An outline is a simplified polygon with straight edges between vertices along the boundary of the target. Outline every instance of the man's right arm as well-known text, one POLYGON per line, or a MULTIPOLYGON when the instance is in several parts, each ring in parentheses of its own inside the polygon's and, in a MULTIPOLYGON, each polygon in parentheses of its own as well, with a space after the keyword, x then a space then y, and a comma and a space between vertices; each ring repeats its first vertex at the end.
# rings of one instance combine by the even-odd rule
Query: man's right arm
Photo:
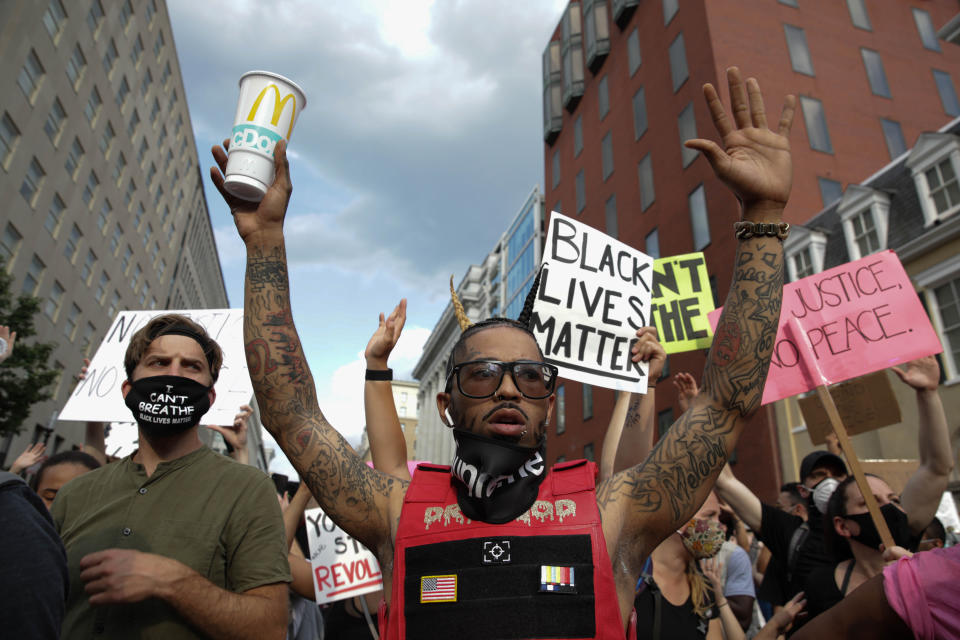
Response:
POLYGON ((398 515, 406 483, 368 468, 355 454, 344 438, 330 425, 319 408, 315 387, 292 317, 285 247, 282 225, 292 188, 285 152, 285 141, 275 147, 275 180, 259 204, 236 199, 224 191, 222 173, 225 169, 227 156, 224 148, 215 147, 213 153, 221 171, 211 168, 211 177, 231 209, 239 232, 247 247, 243 332, 248 368, 264 424, 276 440, 322 507, 343 529, 376 553, 391 540, 391 513, 398 515))

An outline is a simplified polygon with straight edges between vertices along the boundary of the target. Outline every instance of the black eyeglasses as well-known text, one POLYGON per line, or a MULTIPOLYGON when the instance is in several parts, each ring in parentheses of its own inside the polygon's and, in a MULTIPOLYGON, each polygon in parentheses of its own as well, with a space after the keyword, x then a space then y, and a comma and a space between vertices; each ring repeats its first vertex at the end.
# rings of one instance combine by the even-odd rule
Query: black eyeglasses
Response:
POLYGON ((478 360, 461 363, 455 366, 448 375, 446 383, 449 389, 452 376, 456 378, 458 391, 465 396, 477 399, 491 397, 499 389, 506 371, 509 370, 515 385, 522 395, 530 399, 541 399, 549 397, 553 392, 558 374, 558 367, 547 363, 535 361, 523 361, 505 362, 489 360, 478 360))

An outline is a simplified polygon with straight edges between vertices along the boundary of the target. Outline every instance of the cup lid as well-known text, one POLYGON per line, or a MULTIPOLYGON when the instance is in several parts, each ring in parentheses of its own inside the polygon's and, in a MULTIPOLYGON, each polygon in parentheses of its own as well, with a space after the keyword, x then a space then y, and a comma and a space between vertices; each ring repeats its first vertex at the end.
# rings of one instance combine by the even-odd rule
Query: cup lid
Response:
POLYGON ((302 88, 297 83, 282 75, 272 72, 261 70, 253 70, 243 73, 238 81, 238 85, 241 85, 244 78, 253 75, 262 75, 278 79, 288 84, 297 90, 303 98, 303 103, 300 108, 301 112, 306 106, 307 102, 307 98, 302 88))

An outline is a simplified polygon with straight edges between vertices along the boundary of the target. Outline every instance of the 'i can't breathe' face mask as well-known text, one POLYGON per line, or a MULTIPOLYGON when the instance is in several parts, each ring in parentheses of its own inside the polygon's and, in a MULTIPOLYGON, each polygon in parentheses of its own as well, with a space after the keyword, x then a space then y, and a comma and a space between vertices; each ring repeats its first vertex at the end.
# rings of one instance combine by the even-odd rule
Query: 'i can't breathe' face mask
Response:
POLYGON ((189 378, 177 376, 165 375, 142 378, 131 382, 131 387, 125 399, 125 403, 132 413, 141 430, 148 436, 157 437, 175 435, 197 425, 202 417, 210 409, 209 387, 189 378))

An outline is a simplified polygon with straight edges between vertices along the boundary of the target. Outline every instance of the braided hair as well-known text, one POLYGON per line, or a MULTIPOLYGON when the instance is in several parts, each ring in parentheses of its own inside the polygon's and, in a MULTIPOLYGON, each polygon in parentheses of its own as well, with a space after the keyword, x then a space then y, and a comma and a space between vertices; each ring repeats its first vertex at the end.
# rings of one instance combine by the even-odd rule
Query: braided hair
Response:
POLYGON ((448 377, 455 364, 463 355, 467 339, 471 336, 486 329, 498 327, 510 327, 524 332, 532 338, 537 346, 539 357, 544 358, 543 353, 530 327, 532 318, 534 303, 541 279, 542 269, 541 265, 526 298, 521 312, 516 320, 504 317, 495 317, 480 321, 472 324, 467 317, 462 304, 455 292, 453 286, 453 279, 451 275, 451 297, 455 312, 462 331, 448 358, 446 372, 448 377))

